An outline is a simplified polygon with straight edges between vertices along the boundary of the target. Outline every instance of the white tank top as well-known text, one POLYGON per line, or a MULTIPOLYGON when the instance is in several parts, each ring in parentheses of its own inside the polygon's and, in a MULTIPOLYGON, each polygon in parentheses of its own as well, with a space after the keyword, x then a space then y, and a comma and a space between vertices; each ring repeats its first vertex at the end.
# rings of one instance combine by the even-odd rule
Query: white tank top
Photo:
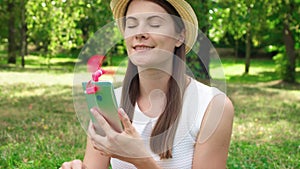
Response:
MULTIPOLYGON (((222 94, 222 92, 216 88, 207 86, 193 79, 186 89, 183 99, 183 105, 182 112, 176 132, 172 153, 173 158, 160 160, 160 157, 156 154, 151 153, 153 158, 160 167, 166 169, 191 169, 194 151, 194 147, 201 124, 204 114, 209 104, 213 97, 219 94, 222 94)), ((136 105, 132 124, 141 135, 144 140, 147 140, 158 118, 151 118, 143 114, 137 105, 136 105)), ((111 157, 111 165, 113 169, 137 169, 134 165, 111 157)), ((121 93, 121 88, 115 90, 116 96, 118 103, 120 103, 121 93)))

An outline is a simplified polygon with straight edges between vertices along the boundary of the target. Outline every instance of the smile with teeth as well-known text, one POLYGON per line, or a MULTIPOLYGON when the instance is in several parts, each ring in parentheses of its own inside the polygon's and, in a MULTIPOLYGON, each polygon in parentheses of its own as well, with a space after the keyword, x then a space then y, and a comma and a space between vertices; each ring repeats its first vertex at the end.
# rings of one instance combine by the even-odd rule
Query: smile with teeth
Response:
POLYGON ((155 47, 145 46, 134 46, 134 49, 137 51, 147 51, 152 49, 155 47))

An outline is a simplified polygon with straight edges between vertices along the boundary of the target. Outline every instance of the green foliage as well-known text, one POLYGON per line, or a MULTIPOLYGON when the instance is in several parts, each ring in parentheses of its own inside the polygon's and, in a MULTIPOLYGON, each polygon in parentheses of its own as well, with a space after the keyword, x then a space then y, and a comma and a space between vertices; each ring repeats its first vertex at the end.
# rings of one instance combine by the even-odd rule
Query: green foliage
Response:
POLYGON ((292 72, 291 73, 289 69, 288 69, 290 66, 288 60, 288 59, 285 53, 278 53, 277 55, 273 57, 274 60, 276 64, 276 72, 279 74, 280 78, 286 81, 293 81, 292 77, 296 77, 293 75, 294 76, 290 76, 292 72))
POLYGON ((198 19, 198 24, 200 32, 201 31, 205 34, 207 35, 210 29, 211 25, 209 21, 209 19, 210 15, 209 10, 214 3, 213 1, 199 0, 187 0, 187 1, 193 8, 195 12, 198 19))
POLYGON ((286 55, 282 53, 278 53, 277 55, 273 57, 274 60, 276 64, 276 72, 279 73, 280 77, 285 77, 286 73, 286 72, 285 68, 288 63, 286 60, 286 55))
MULTIPOLYGON (((283 29, 283 22, 288 22, 295 41, 295 49, 299 51, 300 45, 299 36, 300 30, 299 21, 300 9, 298 0, 276 0, 272 1, 268 0, 247 0, 216 0, 212 1, 198 0, 188 0, 192 7, 194 8, 199 21, 199 29, 212 40, 215 45, 222 46, 231 47, 244 54, 246 50, 244 44, 247 31, 251 33, 251 44, 254 50, 262 49, 271 46, 284 47, 282 39, 283 29)), ((78 55, 79 51, 94 35, 98 30, 113 20, 109 5, 110 1, 98 0, 81 0, 75 1, 59 0, 23 0, 26 4, 26 20, 27 32, 28 52, 39 52, 41 56, 49 60, 49 64, 57 53, 73 50, 78 55)), ((19 54, 21 42, 20 40, 21 20, 21 0, 1 0, 0 5, 0 40, 1 46, 7 47, 8 38, 9 12, 7 8, 10 2, 14 2, 15 29, 16 53, 19 54)), ((111 38, 116 39, 121 37, 117 30, 110 30, 103 39, 111 38)), ((111 57, 120 54, 115 50, 111 50, 107 53, 109 63, 111 63, 111 57)))
POLYGON ((46 53, 48 52, 52 55, 60 49, 70 49, 79 45, 82 45, 82 41, 77 39, 80 39, 81 31, 76 29, 76 23, 75 23, 78 19, 78 11, 73 12, 74 4, 69 1, 46 1, 42 0, 36 1, 31 1, 29 0, 26 5, 26 9, 27 15, 26 20, 28 31, 29 38, 29 42, 33 42, 35 45, 43 47, 46 53))
MULTIPOLYGON (((102 26, 113 20, 109 6, 109 1, 93 0, 83 1, 85 0, 73 1, 68 1, 64 0, 60 1, 46 0, 25 0, 26 26, 26 30, 29 52, 33 50, 40 52, 42 56, 46 57, 49 61, 58 53, 82 47, 87 40, 102 26)), ((1 24, 0 29, 0 39, 1 45, 3 42, 7 43, 7 38, 9 37, 8 30, 9 21, 7 7, 11 0, 1 1, 0 12, 0 22, 5 24, 1 24)), ((16 0, 14 3, 14 11, 16 27, 15 34, 17 45, 16 51, 20 51, 20 43, 21 45, 20 36, 21 28, 19 16, 22 9, 21 0, 16 0)))
POLYGON ((192 71, 194 77, 198 79, 207 79, 207 78, 203 72, 207 71, 203 69, 206 69, 201 65, 200 60, 198 56, 198 55, 193 52, 190 52, 187 56, 186 61, 187 59, 187 64, 188 68, 192 71))

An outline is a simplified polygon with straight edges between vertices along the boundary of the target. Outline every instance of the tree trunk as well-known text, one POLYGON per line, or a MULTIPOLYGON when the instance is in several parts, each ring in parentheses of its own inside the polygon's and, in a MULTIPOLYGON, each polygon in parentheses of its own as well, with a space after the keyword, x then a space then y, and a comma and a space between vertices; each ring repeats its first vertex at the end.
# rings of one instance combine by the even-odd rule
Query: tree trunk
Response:
POLYGON ((249 26, 246 34, 246 50, 245 65, 245 72, 243 73, 248 74, 249 72, 250 67, 251 53, 251 33, 250 29, 251 30, 249 26))
POLYGON ((285 68, 284 68, 286 73, 284 73, 283 81, 294 83, 296 79, 296 66, 295 68, 296 62, 295 44, 292 34, 292 33, 290 30, 288 21, 287 19, 284 23, 283 35, 283 39, 286 51, 287 61, 288 64, 287 64, 285 68))
POLYGON ((208 6, 208 2, 205 0, 201 0, 201 2, 200 2, 204 7, 204 9, 200 9, 206 15, 202 16, 202 22, 204 22, 204 25, 200 24, 199 27, 202 32, 198 35, 197 40, 200 44, 199 50, 197 54, 198 56, 201 68, 200 73, 201 77, 207 80, 211 78, 209 71, 210 57, 211 44, 209 40, 206 36, 208 36, 209 26, 208 6))
POLYGON ((201 68, 199 71, 201 75, 204 79, 210 79, 209 69, 210 57, 210 42, 207 37, 204 36, 206 35, 200 34, 198 37, 198 42, 200 42, 200 48, 197 55, 198 55, 201 68))
POLYGON ((9 0, 7 7, 7 11, 9 16, 8 23, 8 42, 8 64, 16 64, 16 49, 15 32, 15 23, 14 2, 10 1, 9 0))
POLYGON ((25 15, 25 4, 24 0, 21 0, 21 27, 22 25, 21 30, 21 49, 22 65, 23 69, 25 66, 25 54, 27 45, 26 44, 26 30, 25 15))
POLYGON ((237 62, 238 58, 238 54, 239 56, 238 52, 239 48, 238 50, 239 46, 239 41, 237 38, 235 41, 235 62, 237 62))

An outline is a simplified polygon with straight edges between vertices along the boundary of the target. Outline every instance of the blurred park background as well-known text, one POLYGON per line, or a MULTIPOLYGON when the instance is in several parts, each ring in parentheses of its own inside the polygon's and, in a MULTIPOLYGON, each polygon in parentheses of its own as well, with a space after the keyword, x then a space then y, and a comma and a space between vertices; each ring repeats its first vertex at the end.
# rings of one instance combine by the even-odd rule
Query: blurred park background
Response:
MULTIPOLYGON (((0 0, 0 168, 58 168, 63 162, 78 158, 83 159, 86 135, 77 119, 73 104, 72 91, 74 66, 84 62, 77 57, 84 46, 97 30, 113 21, 108 0, 0 0)), ((187 0, 194 8, 199 20, 199 28, 210 40, 218 52, 222 63, 227 85, 226 92, 232 100, 235 107, 235 115, 232 139, 227 166, 229 168, 300 168, 300 16, 300 0, 187 0)), ((105 53, 106 59, 104 66, 108 69, 115 69, 126 57, 126 52, 123 40, 116 42, 112 48, 105 53)), ((208 77, 204 67, 211 64, 202 62, 197 56, 192 54, 187 57, 188 64, 197 79, 202 80, 208 77)), ((116 30, 112 28, 105 38, 117 38, 121 34, 116 30)), ((200 51, 206 50, 204 45, 198 45, 200 51)), ((203 37, 199 36, 197 42, 201 42, 203 37)))

